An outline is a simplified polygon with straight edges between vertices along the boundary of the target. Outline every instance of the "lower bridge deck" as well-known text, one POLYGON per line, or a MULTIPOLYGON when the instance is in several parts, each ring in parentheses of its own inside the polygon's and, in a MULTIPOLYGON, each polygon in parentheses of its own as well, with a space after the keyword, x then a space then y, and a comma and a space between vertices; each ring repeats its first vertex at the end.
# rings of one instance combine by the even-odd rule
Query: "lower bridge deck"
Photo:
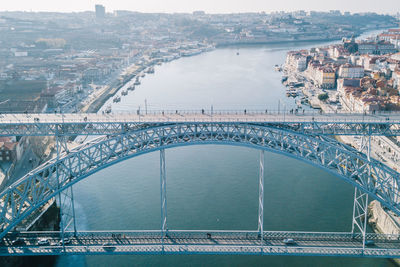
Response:
POLYGON ((400 258, 400 240, 398 235, 366 234, 367 245, 363 248, 363 239, 360 234, 342 233, 275 232, 264 232, 262 240, 258 232, 234 231, 169 231, 163 234, 159 231, 99 231, 94 232, 64 232, 64 242, 60 242, 62 238, 62 234, 58 232, 27 232, 11 233, 4 237, 0 244, 0 256, 63 255, 67 254, 74 255, 86 255, 119 254, 123 255, 136 254, 221 254, 244 255, 289 255, 322 256, 378 257, 387 258, 400 258))

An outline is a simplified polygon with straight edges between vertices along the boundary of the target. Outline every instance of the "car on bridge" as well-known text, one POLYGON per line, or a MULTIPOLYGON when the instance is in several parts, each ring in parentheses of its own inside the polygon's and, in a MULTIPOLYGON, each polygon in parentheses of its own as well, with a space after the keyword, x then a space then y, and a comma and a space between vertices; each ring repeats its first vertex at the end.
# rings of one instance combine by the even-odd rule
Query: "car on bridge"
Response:
POLYGON ((14 246, 25 245, 25 240, 21 238, 16 238, 15 240, 11 241, 11 245, 14 246))
POLYGON ((289 238, 287 238, 283 240, 283 243, 286 245, 294 245, 297 243, 293 240, 295 239, 289 238))
POLYGON ((42 239, 39 239, 37 244, 40 245, 50 245, 50 243, 49 239, 45 238, 40 238, 42 239))
POLYGON ((72 240, 70 238, 66 237, 66 238, 60 240, 59 243, 60 246, 65 245, 71 244, 72 240))
POLYGON ((364 246, 375 246, 375 244, 374 240, 365 240, 364 244, 366 245, 364 246))
POLYGON ((105 251, 114 251, 116 248, 113 244, 109 243, 104 243, 102 246, 105 251))

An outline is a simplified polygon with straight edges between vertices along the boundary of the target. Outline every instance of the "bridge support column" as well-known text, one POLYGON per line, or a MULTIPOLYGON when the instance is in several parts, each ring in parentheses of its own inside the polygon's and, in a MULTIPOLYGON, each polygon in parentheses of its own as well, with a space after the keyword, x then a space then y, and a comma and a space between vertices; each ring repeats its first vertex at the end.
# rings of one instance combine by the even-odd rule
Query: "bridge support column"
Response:
MULTIPOLYGON (((63 239, 64 237, 64 232, 72 226, 75 234, 77 232, 76 227, 76 222, 74 202, 73 187, 71 187, 63 191, 58 194, 58 198, 60 210, 60 230, 63 239)), ((68 152, 67 143, 65 137, 56 136, 57 161, 58 160, 61 152, 64 151, 68 152)), ((57 173, 57 178, 58 188, 60 188, 60 182, 58 170, 58 167, 56 167, 57 173)))
POLYGON ((164 237, 168 230, 167 227, 167 206, 166 185, 166 175, 165 154, 165 150, 161 148, 160 153, 160 186, 161 206, 161 226, 162 242, 164 237))
POLYGON ((64 231, 69 229, 71 226, 75 234, 77 232, 76 227, 75 211, 74 204, 73 188, 71 185, 71 187, 67 189, 60 193, 61 197, 60 211, 61 213, 62 219, 62 223, 64 230, 64 231))
POLYGON ((355 188, 354 199, 353 213, 352 228, 352 232, 353 236, 356 232, 360 232, 362 234, 363 242, 363 248, 365 248, 365 241, 366 231, 368 212, 368 195, 357 188, 355 188))
MULTIPOLYGON (((64 221, 62 200, 61 193, 60 194, 59 192, 58 197, 60 212, 60 226, 61 236, 61 240, 64 240, 64 233, 65 229, 64 226, 64 221)), ((56 135, 56 157, 58 163, 60 156, 60 149, 61 143, 60 136, 58 135, 56 135)), ((56 168, 57 184, 57 188, 60 189, 60 178, 58 164, 56 164, 56 168)), ((64 253, 65 251, 65 247, 63 243, 64 253)))
MULTIPOLYGON (((368 194, 362 191, 356 187, 354 194, 353 214, 352 225, 352 231, 353 237, 356 232, 360 232, 362 235, 362 246, 365 250, 366 229, 367 225, 368 213, 368 194)), ((362 152, 365 150, 369 162, 370 161, 371 145, 371 136, 364 136, 361 142, 359 150, 362 152)), ((370 169, 369 174, 368 183, 370 183, 370 169)))
POLYGON ((264 215, 263 217, 264 197, 264 150, 260 150, 259 170, 259 198, 258 217, 258 233, 262 243, 263 241, 263 223, 264 215))

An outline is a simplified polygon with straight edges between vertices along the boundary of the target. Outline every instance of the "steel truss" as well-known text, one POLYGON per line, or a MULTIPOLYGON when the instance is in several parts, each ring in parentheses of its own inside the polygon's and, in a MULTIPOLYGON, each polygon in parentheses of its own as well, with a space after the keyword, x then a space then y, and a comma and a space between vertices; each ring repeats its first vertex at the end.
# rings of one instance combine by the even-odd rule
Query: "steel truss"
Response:
MULTIPOLYGON (((368 160, 366 155, 350 147, 329 138, 314 137, 283 130, 250 124, 224 123, 217 124, 213 123, 189 123, 166 125, 138 130, 115 136, 103 136, 68 151, 61 151, 58 158, 49 161, 34 170, 0 193, 0 226, 2 230, 0 238, 10 231, 27 216, 46 202, 82 179, 96 172, 120 161, 146 153, 177 146, 208 144, 219 144, 245 146, 280 153, 304 161, 321 168, 347 181, 379 201, 396 214, 400 215, 398 182, 399 184, 399 174, 380 162, 373 159, 368 160)), ((164 165, 161 151, 161 188, 163 188, 164 165)))

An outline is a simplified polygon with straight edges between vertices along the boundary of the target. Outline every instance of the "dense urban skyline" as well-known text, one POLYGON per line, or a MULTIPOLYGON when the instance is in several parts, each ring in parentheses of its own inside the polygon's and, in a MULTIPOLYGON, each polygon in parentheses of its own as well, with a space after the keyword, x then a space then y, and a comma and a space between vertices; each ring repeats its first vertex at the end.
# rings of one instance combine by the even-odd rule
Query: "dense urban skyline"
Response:
POLYGON ((40 0, 40 1, 17 0, 15 1, 5 1, 0 7, 0 11, 14 11, 18 10, 25 11, 52 11, 67 12, 93 10, 94 4, 102 4, 106 6, 107 11, 120 10, 128 10, 144 12, 191 12, 197 10, 203 10, 209 13, 225 13, 248 12, 258 12, 262 11, 269 12, 277 11, 310 10, 324 11, 331 10, 337 10, 355 12, 363 12, 396 13, 400 8, 400 2, 396 0, 384 0, 380 1, 378 6, 376 1, 369 0, 363 1, 362 6, 358 1, 351 2, 344 0, 339 0, 332 2, 323 2, 316 0, 299 1, 293 0, 286 0, 274 2, 259 0, 240 1, 234 0, 220 0, 216 1, 208 0, 199 1, 167 0, 130 1, 116 0, 87 0, 83 2, 79 0, 61 1, 40 0))

